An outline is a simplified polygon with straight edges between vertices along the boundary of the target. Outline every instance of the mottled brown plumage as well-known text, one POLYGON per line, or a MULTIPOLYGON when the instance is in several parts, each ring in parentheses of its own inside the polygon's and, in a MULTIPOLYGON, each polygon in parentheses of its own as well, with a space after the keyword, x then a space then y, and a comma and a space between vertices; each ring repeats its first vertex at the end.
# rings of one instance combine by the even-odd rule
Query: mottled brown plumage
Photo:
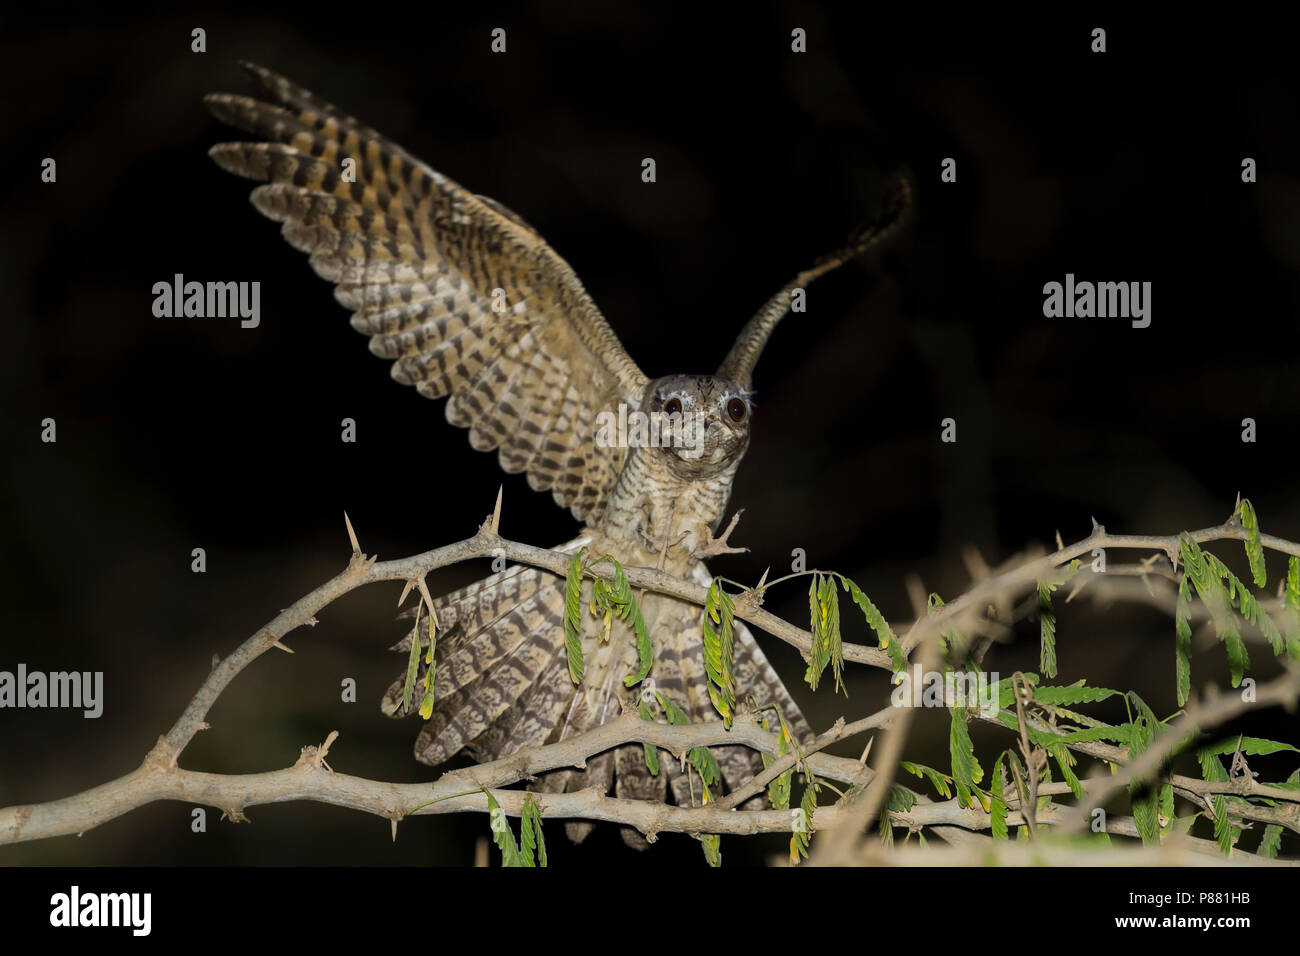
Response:
MULTIPOLYGON (((570 267, 518 216, 493 200, 473 194, 329 104, 261 67, 247 66, 271 103, 239 95, 213 94, 204 100, 217 117, 261 141, 217 144, 210 153, 224 169, 262 182, 251 198, 328 281, 375 353, 392 361, 392 376, 431 398, 447 397, 447 420, 468 430, 473 448, 496 452, 505 472, 525 472, 533 489, 547 489, 584 524, 583 536, 564 546, 706 582, 710 577, 699 556, 723 517, 734 474, 749 442, 751 372, 766 339, 788 308, 791 291, 875 244, 896 226, 909 199, 905 182, 882 220, 780 290, 747 325, 717 375, 647 379, 623 349, 570 267), (623 411, 682 414, 667 430, 669 448, 598 440, 598 415, 623 411), (703 423, 701 453, 670 444, 693 414, 703 423)), ((514 567, 435 601, 437 639, 434 713, 416 739, 416 758, 437 765, 464 748, 480 761, 566 738, 603 722, 633 704, 640 689, 626 689, 621 678, 636 667, 632 632, 618 625, 603 643, 603 628, 584 614, 585 677, 579 687, 571 682, 564 645, 564 578, 530 567, 514 567)), ((702 653, 701 608, 650 593, 640 602, 656 651, 650 680, 694 721, 718 720, 709 697, 702 653)), ((546 773, 535 786, 553 792, 596 786, 623 796, 691 804, 700 791, 679 762, 665 758, 659 776, 650 775, 640 745, 627 745, 588 760, 587 767, 546 773)), ((739 697, 777 706, 800 739, 810 735, 806 721, 748 631, 738 621, 734 669, 739 697)), ((714 753, 729 790, 762 767, 758 755, 742 747, 715 747, 714 753)), ((419 704, 402 705, 404 673, 382 699, 385 713, 405 717, 419 704)), ((395 649, 409 652, 410 635, 395 649)))

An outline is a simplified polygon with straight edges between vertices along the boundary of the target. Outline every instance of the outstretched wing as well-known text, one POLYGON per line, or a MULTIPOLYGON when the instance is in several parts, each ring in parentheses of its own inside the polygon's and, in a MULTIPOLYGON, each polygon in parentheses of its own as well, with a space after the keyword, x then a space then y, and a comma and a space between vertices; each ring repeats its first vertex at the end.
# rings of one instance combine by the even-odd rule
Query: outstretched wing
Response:
POLYGON ((497 448, 503 470, 526 473, 533 489, 547 489, 581 521, 599 515, 628 451, 596 444, 596 415, 626 402, 638 408, 647 380, 621 345, 568 264, 522 219, 492 200, 473 194, 331 105, 264 68, 244 64, 276 105, 240 95, 210 94, 204 102, 217 118, 269 142, 217 144, 210 153, 225 170, 267 183, 252 190, 252 202, 264 215, 283 223, 282 233, 293 246, 308 253, 316 273, 335 283, 337 300, 353 311, 352 326, 370 337, 370 351, 393 361, 392 377, 431 398, 450 396, 445 413, 452 424, 469 429, 470 445, 486 452, 497 448), (349 159, 355 176, 343 175, 349 159))

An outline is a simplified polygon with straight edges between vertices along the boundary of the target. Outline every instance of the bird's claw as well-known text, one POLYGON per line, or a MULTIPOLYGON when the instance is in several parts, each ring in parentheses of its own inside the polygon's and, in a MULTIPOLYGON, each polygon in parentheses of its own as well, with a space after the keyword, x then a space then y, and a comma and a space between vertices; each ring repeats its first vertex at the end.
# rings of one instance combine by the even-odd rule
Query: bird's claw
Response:
POLYGON ((723 554, 735 554, 748 552, 750 549, 743 547, 739 548, 730 546, 729 537, 736 526, 744 509, 740 509, 734 515, 721 536, 715 538, 711 533, 707 534, 704 544, 693 553, 693 558, 700 559, 723 554))

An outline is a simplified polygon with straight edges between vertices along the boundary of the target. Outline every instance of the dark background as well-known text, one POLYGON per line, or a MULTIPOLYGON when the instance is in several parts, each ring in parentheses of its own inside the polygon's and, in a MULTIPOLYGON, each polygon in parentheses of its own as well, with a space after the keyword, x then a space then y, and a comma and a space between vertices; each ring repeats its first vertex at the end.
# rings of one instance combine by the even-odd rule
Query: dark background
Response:
MULTIPOLYGON (((340 570, 347 559, 346 508, 367 552, 391 559, 466 537, 490 510, 501 477, 494 456, 475 454, 437 405, 391 382, 325 284, 246 201, 250 184, 221 172, 205 155, 211 144, 242 135, 219 126, 199 104, 206 91, 253 91, 235 61, 264 63, 373 125, 442 172, 518 211, 572 264, 638 364, 650 375, 713 370, 747 317, 791 276, 873 214, 890 171, 911 169, 919 202, 911 226, 888 250, 814 284, 807 313, 784 321, 758 368, 756 433, 732 500, 747 510, 734 539, 753 551, 716 560, 714 570, 745 581, 789 569, 791 548, 854 577, 894 621, 909 617, 906 575, 951 598, 970 583, 961 555, 969 545, 997 564, 1026 547, 1085 536, 1093 515, 1114 531, 1166 534, 1223 521, 1239 492, 1252 498, 1267 531, 1300 538, 1295 480, 1297 259, 1300 255, 1300 96, 1285 30, 1142 22, 1127 16, 959 20, 931 11, 911 19, 793 4, 634 9, 593 2, 469 11, 453 5, 350 5, 344 14, 278 15, 218 5, 150 18, 72 14, 3 23, 0 417, 0 668, 104 670, 105 716, 92 722, 71 711, 0 711, 0 805, 60 798, 127 772, 171 724, 210 666, 280 610, 340 570), (1042 318, 1042 285, 1069 272, 1088 280, 1152 281, 1153 324, 1042 318), (151 285, 180 271, 187 279, 261 281, 262 324, 153 318, 151 285), (1108 28, 1109 53, 1089 54, 1089 30, 1108 28), (939 443, 939 421, 957 418, 959 443, 939 443), (807 29, 809 53, 790 53, 791 28, 807 29), (38 180, 43 157, 58 159, 58 184, 38 180), (494 26, 507 29, 508 54, 488 52, 494 26), (958 160, 957 184, 938 182, 943 157, 958 160), (190 573, 191 548, 207 549, 208 573, 190 573), (1240 182, 1244 156, 1258 159, 1259 183, 1240 182), (193 27, 207 29, 208 53, 189 53, 193 27), (657 158, 658 183, 640 182, 642 157, 657 158), (39 442, 44 417, 58 420, 58 444, 39 442), (358 420, 357 444, 338 440, 343 417, 358 420), (1259 422, 1256 445, 1239 440, 1246 416, 1259 422)), ((431 779, 409 754, 417 723, 384 719, 376 702, 403 662, 385 650, 403 631, 393 617, 398 584, 357 591, 325 610, 318 625, 250 666, 219 701, 181 765, 231 774, 281 768, 337 728, 333 767, 391 781, 431 779), (338 701, 343 677, 358 680, 358 704, 338 701)), ((488 824, 478 815, 409 819, 394 846, 385 820, 309 803, 250 808, 251 824, 190 833, 188 805, 158 802, 85 834, 0 850, 3 863, 468 863, 488 824)), ((1136 690, 1162 714, 1173 712, 1173 621, 1149 609, 1060 608, 1060 678, 1136 690)), ((759 636, 817 727, 880 707, 885 675, 851 669, 848 701, 803 687, 794 650, 759 636)), ((549 828, 556 864, 704 865, 696 842, 670 835, 638 858, 607 827, 578 848, 549 828)), ((514 475, 506 478, 502 533, 543 546, 572 536, 574 520, 514 475)), ((922 713, 909 758, 946 768, 946 714, 922 713)), ((1037 625, 987 661, 991 670, 1037 669, 1037 625)), ((723 839, 725 860, 759 862, 787 841, 723 839)), ((768 608, 799 622, 807 615, 806 588, 797 582, 769 597, 768 608)), ((1227 684, 1225 655, 1215 646, 1195 657, 1192 682, 1227 684)), ((1294 742, 1298 721, 1275 712, 1242 727, 1294 742)), ((435 594, 485 575, 484 561, 434 574, 435 594)), ((1266 779, 1285 778, 1296 759, 1258 758, 1266 779)), ((845 608, 846 640, 868 639, 859 617, 845 608)), ((1011 740, 977 727, 981 755, 1011 740)), ((1256 644, 1254 676, 1265 680, 1276 666, 1256 644)))

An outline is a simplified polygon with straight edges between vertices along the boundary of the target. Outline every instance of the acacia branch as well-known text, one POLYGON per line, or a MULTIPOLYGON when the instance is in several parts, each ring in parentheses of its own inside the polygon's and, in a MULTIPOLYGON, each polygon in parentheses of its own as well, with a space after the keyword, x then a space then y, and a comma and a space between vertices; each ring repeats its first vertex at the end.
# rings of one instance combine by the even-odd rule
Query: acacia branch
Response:
MULTIPOLYGON (((1040 579, 1048 578, 1062 567, 1096 549, 1131 549, 1163 552, 1174 568, 1180 554, 1182 534, 1158 536, 1113 534, 1095 522, 1092 533, 1087 537, 1044 556, 1026 561, 976 582, 959 597, 919 618, 904 642, 904 648, 909 652, 923 641, 944 630, 956 630, 969 634, 983 634, 985 624, 984 611, 990 605, 1036 588, 1040 579)), ((1199 544, 1222 540, 1246 540, 1247 532, 1234 515, 1219 525, 1185 533, 1199 544)), ((1260 534, 1262 547, 1300 557, 1300 544, 1270 534, 1260 534)))
MULTIPOLYGON (((1004 839, 977 847, 928 847, 923 850, 905 846, 888 849, 875 842, 867 843, 854 863, 861 865, 989 866, 994 865, 1029 866, 1236 866, 1297 867, 1300 861, 1269 859, 1235 848, 1226 857, 1214 841, 1171 832, 1159 845, 1108 845, 1079 840, 1058 840, 1049 835, 1031 842, 1004 839)), ((975 807, 959 808, 952 802, 932 805, 943 812, 927 807, 890 815, 896 824, 915 827, 928 826, 936 819, 974 828, 988 827, 988 815, 975 807)), ((1105 833, 1136 839, 1140 835, 1132 817, 1109 816, 1106 821, 1105 833)), ((1038 811, 1039 823, 1058 823, 1072 808, 1052 805, 1038 811)), ((1008 813, 1008 827, 1026 826, 1022 813, 1008 813)))
MULTIPOLYGON (((154 759, 173 763, 201 726, 211 705, 239 671, 299 626, 315 624, 315 614, 339 597, 364 584, 385 581, 414 581, 441 567, 476 558, 500 555, 514 561, 565 575, 571 556, 559 551, 543 549, 503 539, 485 525, 476 536, 404 559, 378 562, 355 549, 347 569, 287 608, 216 666, 176 724, 155 749, 154 759)), ((978 634, 980 615, 991 600, 1034 587, 1040 577, 1094 548, 1118 547, 1162 550, 1172 557, 1178 553, 1180 536, 1113 535, 1097 524, 1089 537, 1056 552, 982 580, 957 599, 916 620, 903 646, 910 652, 921 641, 951 627, 978 634)), ((704 606, 708 588, 655 569, 624 567, 629 584, 704 606)), ((810 633, 749 602, 739 602, 735 615, 797 648, 807 659, 812 649, 810 633)), ((889 654, 876 648, 845 642, 843 658, 890 670, 889 654)), ((1197 542, 1245 538, 1246 532, 1235 519, 1191 534, 1197 542)), ((1272 535, 1260 536, 1265 547, 1300 556, 1300 546, 1272 535)), ((613 581, 614 568, 596 566, 589 569, 591 574, 613 581)))
MULTIPOLYGON (((1179 745, 1194 738, 1201 729, 1223 723, 1253 707, 1278 705, 1293 711, 1300 696, 1300 670, 1290 670, 1274 680, 1259 686, 1256 699, 1248 702, 1240 696, 1224 695, 1208 704, 1190 706, 1185 714, 1155 738, 1145 750, 1125 764, 1119 772, 1101 779, 1101 784, 1088 792, 1088 799, 1082 802, 1074 819, 1064 827, 1065 832, 1074 832, 1086 826, 1092 808, 1103 805, 1131 781, 1147 777, 1161 765, 1179 745)), ((1283 791, 1291 794, 1293 800, 1300 796, 1291 791, 1283 791)))
MULTIPOLYGON (((407 815, 486 810, 486 790, 508 786, 552 769, 584 765, 588 758, 616 746, 637 742, 661 747, 679 756, 694 746, 740 744, 775 756, 778 737, 741 714, 729 730, 720 722, 680 726, 644 721, 632 712, 568 740, 448 773, 432 784, 394 784, 333 773, 323 759, 332 738, 320 748, 308 747, 294 766, 266 774, 223 776, 180 769, 177 758, 205 723, 212 704, 246 666, 272 647, 286 648, 282 639, 295 629, 316 624, 316 614, 341 596, 367 583, 402 580, 428 598, 424 578, 430 571, 473 558, 499 556, 564 575, 572 555, 507 540, 496 534, 498 512, 471 538, 410 557, 386 562, 364 555, 348 522, 353 553, 346 569, 278 614, 214 667, 171 729, 159 739, 139 768, 115 780, 66 799, 0 810, 0 844, 82 832, 154 800, 173 799, 208 804, 237 821, 249 805, 307 799, 365 810, 396 821, 407 815)), ((652 802, 615 799, 594 790, 537 796, 545 815, 622 822, 651 837, 664 829, 692 833, 788 832, 792 821, 787 811, 739 811, 734 808, 784 771, 803 765, 818 776, 867 787, 867 796, 844 807, 819 809, 817 821, 852 835, 849 846, 856 848, 889 788, 907 733, 910 707, 900 716, 888 709, 846 725, 842 721, 797 754, 779 755, 767 770, 718 803, 706 807, 680 808, 652 802), (859 762, 818 752, 838 739, 889 725, 875 774, 859 762)), ((1035 585, 1039 577, 1095 547, 1156 548, 1176 559, 1180 536, 1110 535, 1098 525, 1091 536, 1077 543, 982 580, 954 601, 914 622, 903 646, 929 645, 922 657, 931 663, 941 630, 981 627, 977 607, 1035 585)), ((987 829, 988 825, 961 808, 920 798, 909 815, 890 814, 901 825, 926 825, 953 842, 966 828, 987 829)), ((703 606, 707 588, 654 569, 627 567, 623 570, 630 585, 703 606)), ((809 654, 812 646, 809 633, 763 610, 754 599, 737 601, 736 616, 809 654)), ((1174 776, 1172 785, 1195 798, 1222 791, 1295 802, 1296 793, 1240 779, 1221 784, 1174 776)), ((844 658, 889 669, 888 654, 875 648, 844 643, 844 658)), ((1198 541, 1246 537, 1236 519, 1191 535, 1198 541)), ((1128 758, 1126 750, 1095 743, 1074 748, 1116 762, 1128 758)), ((496 797, 508 814, 521 811, 523 793, 506 791, 496 797)), ((1300 546, 1264 534, 1265 547, 1300 555, 1300 546)), ((1292 807, 1257 818, 1297 828, 1288 815, 1292 807)), ((589 573, 612 581, 615 569, 594 566, 589 573)))
MULTIPOLYGON (((1246 819, 1281 825, 1300 834, 1300 791, 1261 783, 1249 777, 1238 777, 1223 781, 1209 781, 1180 774, 1170 774, 1165 779, 1182 796, 1208 810, 1208 796, 1218 794, 1242 797, 1257 797, 1284 803, 1285 807, 1271 807, 1248 804, 1233 805, 1232 814, 1246 819)), ((1128 748, 1097 741, 1064 743, 1068 749, 1120 767, 1127 765, 1131 758, 1128 748)), ((1233 698, 1225 695, 1223 708, 1207 716, 1202 712, 1196 723, 1196 729, 1204 730, 1228 719, 1245 709, 1232 706, 1233 698)), ((1270 684, 1267 703, 1284 703, 1293 691, 1287 690, 1300 676, 1293 671, 1270 684)), ((1064 737, 1065 732, 1031 716, 1026 721, 1027 726, 1042 734, 1064 737)), ((1085 790, 1097 784, 1109 784, 1117 778, 1107 775, 1080 780, 1085 790)), ((1004 730, 1009 730, 997 716, 971 711, 973 715, 1004 730)), ((1042 784, 1039 793, 1053 792, 1062 793, 1064 785, 1042 784)), ((1101 805, 1117 791, 1118 787, 1101 799, 1092 801, 1094 805, 1101 805)), ((1186 737, 1167 737, 1171 745, 1186 737)), ((1192 724, 1184 724, 1188 729, 1185 734, 1191 733, 1192 724)))
MULTIPOLYGON (((334 773, 303 760, 286 769, 258 774, 232 775, 197 772, 174 767, 143 767, 117 780, 66 799, 0 811, 0 844, 83 832, 135 808, 159 800, 174 800, 220 808, 224 815, 237 822, 246 820, 245 810, 251 806, 305 800, 361 810, 397 822, 408 816, 488 810, 486 791, 477 789, 437 795, 446 788, 419 783, 397 784, 334 773)), ((614 798, 592 787, 581 791, 559 794, 533 794, 545 816, 611 822, 635 827, 649 839, 666 830, 691 834, 710 833, 747 834, 792 831, 792 818, 788 811, 724 811, 712 807, 684 808, 651 801, 614 798)), ((517 790, 492 791, 494 797, 507 814, 518 815, 528 794, 517 790)))
MULTIPOLYGON (((118 779, 69 798, 0 810, 0 845, 80 833, 148 803, 164 799, 187 800, 213 806, 237 820, 249 806, 304 799, 350 807, 398 820, 407 815, 448 812, 476 807, 460 799, 466 792, 505 787, 552 769, 584 766, 588 758, 622 744, 643 743, 663 748, 678 756, 696 746, 743 745, 771 754, 777 753, 778 738, 746 715, 738 715, 729 729, 720 721, 681 725, 644 721, 632 710, 602 725, 558 743, 527 749, 494 761, 445 773, 434 783, 397 784, 336 774, 324 769, 321 748, 307 747, 293 767, 263 774, 219 775, 189 771, 149 758, 138 769, 118 779)), ((543 808, 555 807, 560 816, 583 816, 582 808, 592 809, 594 820, 613 819, 642 830, 645 821, 661 819, 625 805, 643 801, 567 803, 545 794, 543 808)), ((857 782, 864 768, 855 761, 810 753, 807 764, 816 774, 850 783, 857 782)), ((715 807, 678 809, 710 811, 692 823, 688 832, 749 832, 747 824, 728 824, 739 829, 712 830, 698 821, 713 822, 715 807)), ((685 818, 671 813, 649 832, 676 828, 685 818)), ((781 810, 787 832, 790 826, 790 815, 781 810)))

